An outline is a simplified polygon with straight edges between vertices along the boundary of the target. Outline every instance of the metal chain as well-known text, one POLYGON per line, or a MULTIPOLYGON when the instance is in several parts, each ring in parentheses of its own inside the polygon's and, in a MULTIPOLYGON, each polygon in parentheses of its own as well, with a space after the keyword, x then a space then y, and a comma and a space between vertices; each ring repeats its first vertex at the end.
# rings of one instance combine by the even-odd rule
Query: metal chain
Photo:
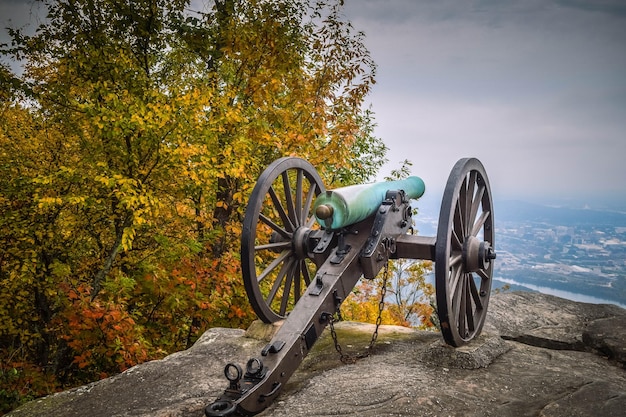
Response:
POLYGON ((340 361, 345 364, 353 364, 357 362, 358 357, 343 353, 342 348, 338 341, 337 334, 334 325, 335 319, 334 315, 329 314, 328 317, 331 336, 333 340, 336 351, 340 354, 340 361))
POLYGON ((374 331, 372 335, 372 338, 368 347, 368 355, 373 348, 376 342, 378 335, 378 331, 380 326, 382 322, 382 316, 385 305, 384 301, 386 296, 387 288, 387 284, 389 276, 389 270, 388 261, 384 264, 383 281, 381 288, 381 297, 379 303, 379 307, 378 316, 376 322, 376 326, 374 331))
POLYGON ((378 316, 376 320, 376 326, 366 353, 363 354, 351 355, 344 353, 341 346, 338 341, 337 334, 333 322, 342 320, 339 306, 336 311, 337 317, 337 320, 333 314, 327 314, 327 318, 329 321, 329 326, 335 349, 339 353, 341 362, 345 364, 354 364, 359 359, 370 356, 371 353, 377 340, 379 328, 382 322, 382 316, 385 305, 384 301, 387 290, 387 285, 389 274, 388 262, 386 262, 384 267, 383 280, 381 291, 381 298, 379 302, 379 307, 378 316))

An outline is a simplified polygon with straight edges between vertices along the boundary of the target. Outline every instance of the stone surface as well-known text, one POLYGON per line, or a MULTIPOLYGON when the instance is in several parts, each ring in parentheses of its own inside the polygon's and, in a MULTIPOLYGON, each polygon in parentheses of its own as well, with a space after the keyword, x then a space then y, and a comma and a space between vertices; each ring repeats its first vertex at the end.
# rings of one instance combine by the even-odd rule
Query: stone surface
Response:
POLYGON ((11 416, 53 416, 57 417, 114 416, 142 416, 165 417, 202 416, 198 411, 203 409, 209 398, 214 398, 222 392, 225 387, 223 372, 225 364, 230 361, 245 363, 250 356, 255 355, 266 342, 244 337, 244 331, 236 329, 210 329, 190 349, 170 355, 162 360, 145 363, 134 367, 118 375, 78 388, 33 401, 10 413, 11 416))
POLYGON ((275 323, 270 324, 266 324, 259 320, 255 320, 248 328, 245 333, 245 337, 261 340, 268 342, 271 340, 282 324, 283 322, 282 320, 275 323))
POLYGON ((511 345, 506 343, 499 335, 496 330, 495 332, 487 326, 483 330, 481 335, 470 344, 456 348, 451 347, 440 340, 431 344, 418 354, 421 361, 430 364, 453 368, 470 369, 486 368, 498 357, 510 349, 511 345))
POLYGON ((609 359, 617 361, 626 367, 626 345, 624 345, 624 336, 626 333, 626 321, 622 316, 613 317, 595 320, 588 325, 583 332, 582 338, 585 345, 596 350, 601 354, 606 355, 609 359))
POLYGON ((607 318, 624 317, 626 311, 614 305, 578 303, 545 294, 526 292, 505 292, 490 298, 490 304, 488 312, 488 322, 494 325, 498 330, 503 338, 546 348, 551 349, 579 350, 584 351, 588 349, 585 345, 582 335, 585 328, 591 323, 599 319, 607 318))
MULTIPOLYGON (((376 347, 370 356, 349 365, 340 362, 328 332, 323 335, 278 398, 261 416, 521 416, 623 416, 626 409, 626 377, 624 351, 626 344, 626 311, 615 306, 578 303, 536 293, 508 292, 492 295, 484 334, 467 346, 455 350, 444 345, 439 334, 389 326, 381 328, 376 347)), ((227 362, 245 363, 249 357, 255 356, 266 343, 266 329, 261 329, 257 339, 245 336, 244 330, 211 329, 189 350, 171 355, 164 359, 139 365, 117 376, 29 403, 8 415, 13 417, 48 416, 100 416, 201 417, 205 406, 214 400, 227 386, 222 370, 227 362)), ((368 343, 374 326, 358 323, 337 323, 337 332, 344 351, 363 353, 368 343)))

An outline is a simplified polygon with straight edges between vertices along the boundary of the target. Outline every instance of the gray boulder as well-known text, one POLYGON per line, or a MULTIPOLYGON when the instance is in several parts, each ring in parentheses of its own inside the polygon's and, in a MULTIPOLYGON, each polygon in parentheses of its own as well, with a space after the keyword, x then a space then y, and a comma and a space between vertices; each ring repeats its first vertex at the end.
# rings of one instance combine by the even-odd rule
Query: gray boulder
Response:
MULTIPOLYGON (((492 295, 486 324, 482 335, 465 347, 453 349, 443 343, 438 333, 388 326, 381 328, 377 344, 371 355, 347 366, 340 361, 329 334, 324 334, 275 402, 261 416, 516 416, 623 416, 626 409, 626 310, 615 306, 578 303, 538 293, 506 292, 492 295)), ((7 415, 13 417, 47 416, 152 417, 201 417, 205 406, 213 401, 228 386, 222 372, 226 363, 235 362, 243 365, 250 357, 258 355, 272 331, 256 338, 242 330, 218 328, 207 331, 192 348, 171 355, 162 360, 141 364, 113 377, 78 388, 33 401, 7 415)), ((338 338, 344 351, 364 353, 373 329, 368 323, 337 323, 338 338)))

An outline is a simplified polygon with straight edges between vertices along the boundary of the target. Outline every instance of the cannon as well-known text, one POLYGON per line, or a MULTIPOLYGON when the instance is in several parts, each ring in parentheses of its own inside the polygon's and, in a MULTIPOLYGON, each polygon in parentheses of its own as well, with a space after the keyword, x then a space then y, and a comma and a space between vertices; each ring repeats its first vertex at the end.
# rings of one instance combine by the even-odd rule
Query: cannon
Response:
POLYGON ((417 259, 434 261, 437 313, 443 338, 447 344, 456 347, 466 344, 480 334, 486 316, 490 294, 495 254, 493 204, 489 182, 483 165, 475 158, 462 158, 453 167, 444 190, 436 237, 413 235, 411 201, 420 198, 426 189, 420 177, 326 190, 320 176, 311 164, 300 158, 286 157, 274 161, 260 176, 253 190, 245 213, 241 242, 241 265, 244 285, 253 309, 261 320, 267 323, 283 321, 272 339, 256 357, 249 359, 244 368, 234 363, 226 364, 224 372, 228 385, 223 394, 205 408, 206 417, 257 414, 269 406, 308 353, 326 326, 333 324, 333 316, 361 278, 372 279, 385 267, 390 259, 417 259))

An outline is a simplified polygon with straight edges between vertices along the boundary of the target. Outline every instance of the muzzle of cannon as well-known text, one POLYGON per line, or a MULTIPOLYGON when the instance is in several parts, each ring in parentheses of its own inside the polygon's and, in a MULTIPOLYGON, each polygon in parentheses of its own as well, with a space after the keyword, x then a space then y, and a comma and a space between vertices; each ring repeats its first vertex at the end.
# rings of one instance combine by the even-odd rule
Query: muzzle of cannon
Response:
POLYGON ((493 204, 489 182, 483 165, 475 158, 460 159, 453 167, 444 192, 436 237, 412 235, 412 199, 419 199, 425 191, 424 182, 416 176, 401 180, 345 187, 334 190, 326 190, 319 175, 311 164, 301 158, 287 157, 275 161, 262 173, 252 192, 243 223, 241 246, 241 265, 244 284, 252 307, 260 319, 267 323, 283 321, 273 338, 245 367, 230 363, 226 365, 224 373, 229 385, 221 396, 205 408, 205 416, 252 415, 264 411, 278 395, 361 277, 372 280, 391 258, 434 260, 437 312, 443 338, 449 345, 457 347, 467 343, 480 334, 487 313, 495 255, 493 204))

